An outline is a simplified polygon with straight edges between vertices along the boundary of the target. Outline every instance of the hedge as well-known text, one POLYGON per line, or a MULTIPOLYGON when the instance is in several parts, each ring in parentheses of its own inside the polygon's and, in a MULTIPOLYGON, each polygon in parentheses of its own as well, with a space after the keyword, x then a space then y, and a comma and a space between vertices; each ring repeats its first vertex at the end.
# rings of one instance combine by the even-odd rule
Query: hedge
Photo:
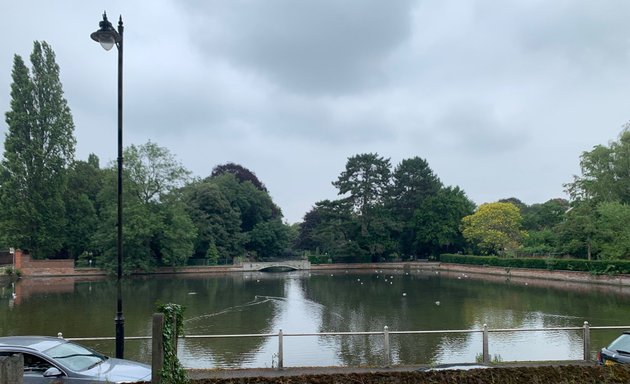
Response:
POLYGON ((448 263, 479 265, 510 268, 524 268, 554 270, 582 271, 597 274, 626 274, 630 273, 630 261, 624 260, 597 260, 546 258, 503 258, 495 256, 482 256, 451 254, 442 254, 439 258, 439 262, 448 263))
POLYGON ((276 377, 246 377, 212 378, 190 380, 194 384, 349 384, 380 384, 384 383, 407 384, 421 383, 426 384, 448 384, 452 383, 465 384, 538 384, 542 383, 565 384, 626 384, 630 382, 630 367, 619 365, 610 367, 569 365, 570 366, 557 366, 498 368, 463 370, 439 370, 433 371, 354 373, 344 374, 314 375, 299 375, 295 376, 283 375, 276 377))

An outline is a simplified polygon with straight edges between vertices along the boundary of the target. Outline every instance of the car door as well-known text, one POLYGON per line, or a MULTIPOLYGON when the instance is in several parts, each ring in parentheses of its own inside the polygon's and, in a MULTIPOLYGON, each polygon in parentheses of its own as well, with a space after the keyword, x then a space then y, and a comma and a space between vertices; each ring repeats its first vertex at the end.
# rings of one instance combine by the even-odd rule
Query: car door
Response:
POLYGON ((62 376, 52 377, 44 377, 44 373, 51 368, 58 368, 48 360, 38 355, 23 352, 22 354, 24 358, 24 384, 68 384, 73 382, 68 380, 66 376, 62 371, 62 376))

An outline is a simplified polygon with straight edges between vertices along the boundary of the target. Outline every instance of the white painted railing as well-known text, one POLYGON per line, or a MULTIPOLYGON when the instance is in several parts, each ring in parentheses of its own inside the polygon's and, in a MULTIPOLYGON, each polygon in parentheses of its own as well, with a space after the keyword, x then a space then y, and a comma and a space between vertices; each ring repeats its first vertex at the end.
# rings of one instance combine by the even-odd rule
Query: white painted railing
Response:
MULTIPOLYGON (((435 330, 413 331, 392 331, 386 326, 380 331, 352 332, 331 332, 309 333, 284 333, 281 328, 277 333, 253 334, 198 335, 186 335, 182 338, 189 339, 245 338, 255 337, 260 338, 278 337, 278 356, 277 369, 284 369, 284 337, 327 336, 383 336, 383 365, 388 368, 391 364, 390 335, 450 334, 459 333, 482 333, 482 363, 490 363, 489 338, 490 333, 542 332, 553 331, 583 331, 583 361, 590 361, 590 335, 592 330, 612 330, 621 329, 630 330, 630 326, 600 326, 592 327, 586 320, 582 327, 561 327, 539 328, 518 328, 490 329, 485 323, 481 329, 457 330, 435 330)), ((87 338, 66 338, 73 341, 88 341, 115 340, 115 337, 91 337, 87 338)), ((126 340, 149 340, 152 336, 138 336, 136 337, 125 337, 126 340)), ((60 332, 57 337, 63 337, 60 332)))

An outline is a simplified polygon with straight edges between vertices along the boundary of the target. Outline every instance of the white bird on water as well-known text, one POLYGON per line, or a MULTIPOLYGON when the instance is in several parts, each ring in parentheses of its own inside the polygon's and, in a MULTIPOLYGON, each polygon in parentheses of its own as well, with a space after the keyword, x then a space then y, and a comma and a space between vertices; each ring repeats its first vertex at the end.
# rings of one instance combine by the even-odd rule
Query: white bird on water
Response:
POLYGON ((438 307, 440 305, 440 301, 436 301, 435 303, 438 307))

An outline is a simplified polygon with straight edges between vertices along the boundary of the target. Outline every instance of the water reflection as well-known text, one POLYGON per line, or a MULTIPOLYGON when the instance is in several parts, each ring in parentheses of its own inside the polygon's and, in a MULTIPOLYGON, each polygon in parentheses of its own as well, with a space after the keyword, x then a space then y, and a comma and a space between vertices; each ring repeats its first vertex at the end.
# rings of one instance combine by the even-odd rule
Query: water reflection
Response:
MULTIPOLYGON (((277 333, 280 328, 286 333, 346 332, 381 331, 386 324, 391 331, 481 329, 485 323, 492 329, 511 328, 580 327, 585 319, 593 325, 628 325, 625 310, 630 302, 630 295, 615 290, 606 291, 597 286, 543 283, 534 281, 411 270, 387 271, 374 270, 362 272, 348 271, 311 273, 303 272, 276 274, 254 273, 244 274, 177 276, 148 276, 124 280, 123 295, 127 336, 151 335, 151 315, 157 302, 174 302, 185 306, 185 330, 187 334, 256 334, 277 333)), ((113 336, 116 289, 115 280, 58 278, 54 279, 25 279, 0 290, 0 333, 4 335, 31 334, 54 335, 62 331, 66 337, 113 336)), ((284 338, 284 366, 359 365, 378 365, 384 361, 383 336, 297 336, 284 338)), ((179 344, 181 358, 187 367, 272 367, 278 362, 278 337, 246 337, 248 338, 186 339, 179 344)), ((461 333, 444 334, 392 335, 390 341, 392 362, 398 364, 473 362, 481 352, 481 333, 461 333)), ((582 357, 582 336, 580 331, 490 333, 490 353, 505 361, 578 359, 582 357)), ((126 341, 126 358, 150 362, 150 341, 126 341)), ((593 351, 616 336, 616 331, 592 332, 593 351)), ((84 343, 109 354, 114 353, 114 341, 84 343)))

